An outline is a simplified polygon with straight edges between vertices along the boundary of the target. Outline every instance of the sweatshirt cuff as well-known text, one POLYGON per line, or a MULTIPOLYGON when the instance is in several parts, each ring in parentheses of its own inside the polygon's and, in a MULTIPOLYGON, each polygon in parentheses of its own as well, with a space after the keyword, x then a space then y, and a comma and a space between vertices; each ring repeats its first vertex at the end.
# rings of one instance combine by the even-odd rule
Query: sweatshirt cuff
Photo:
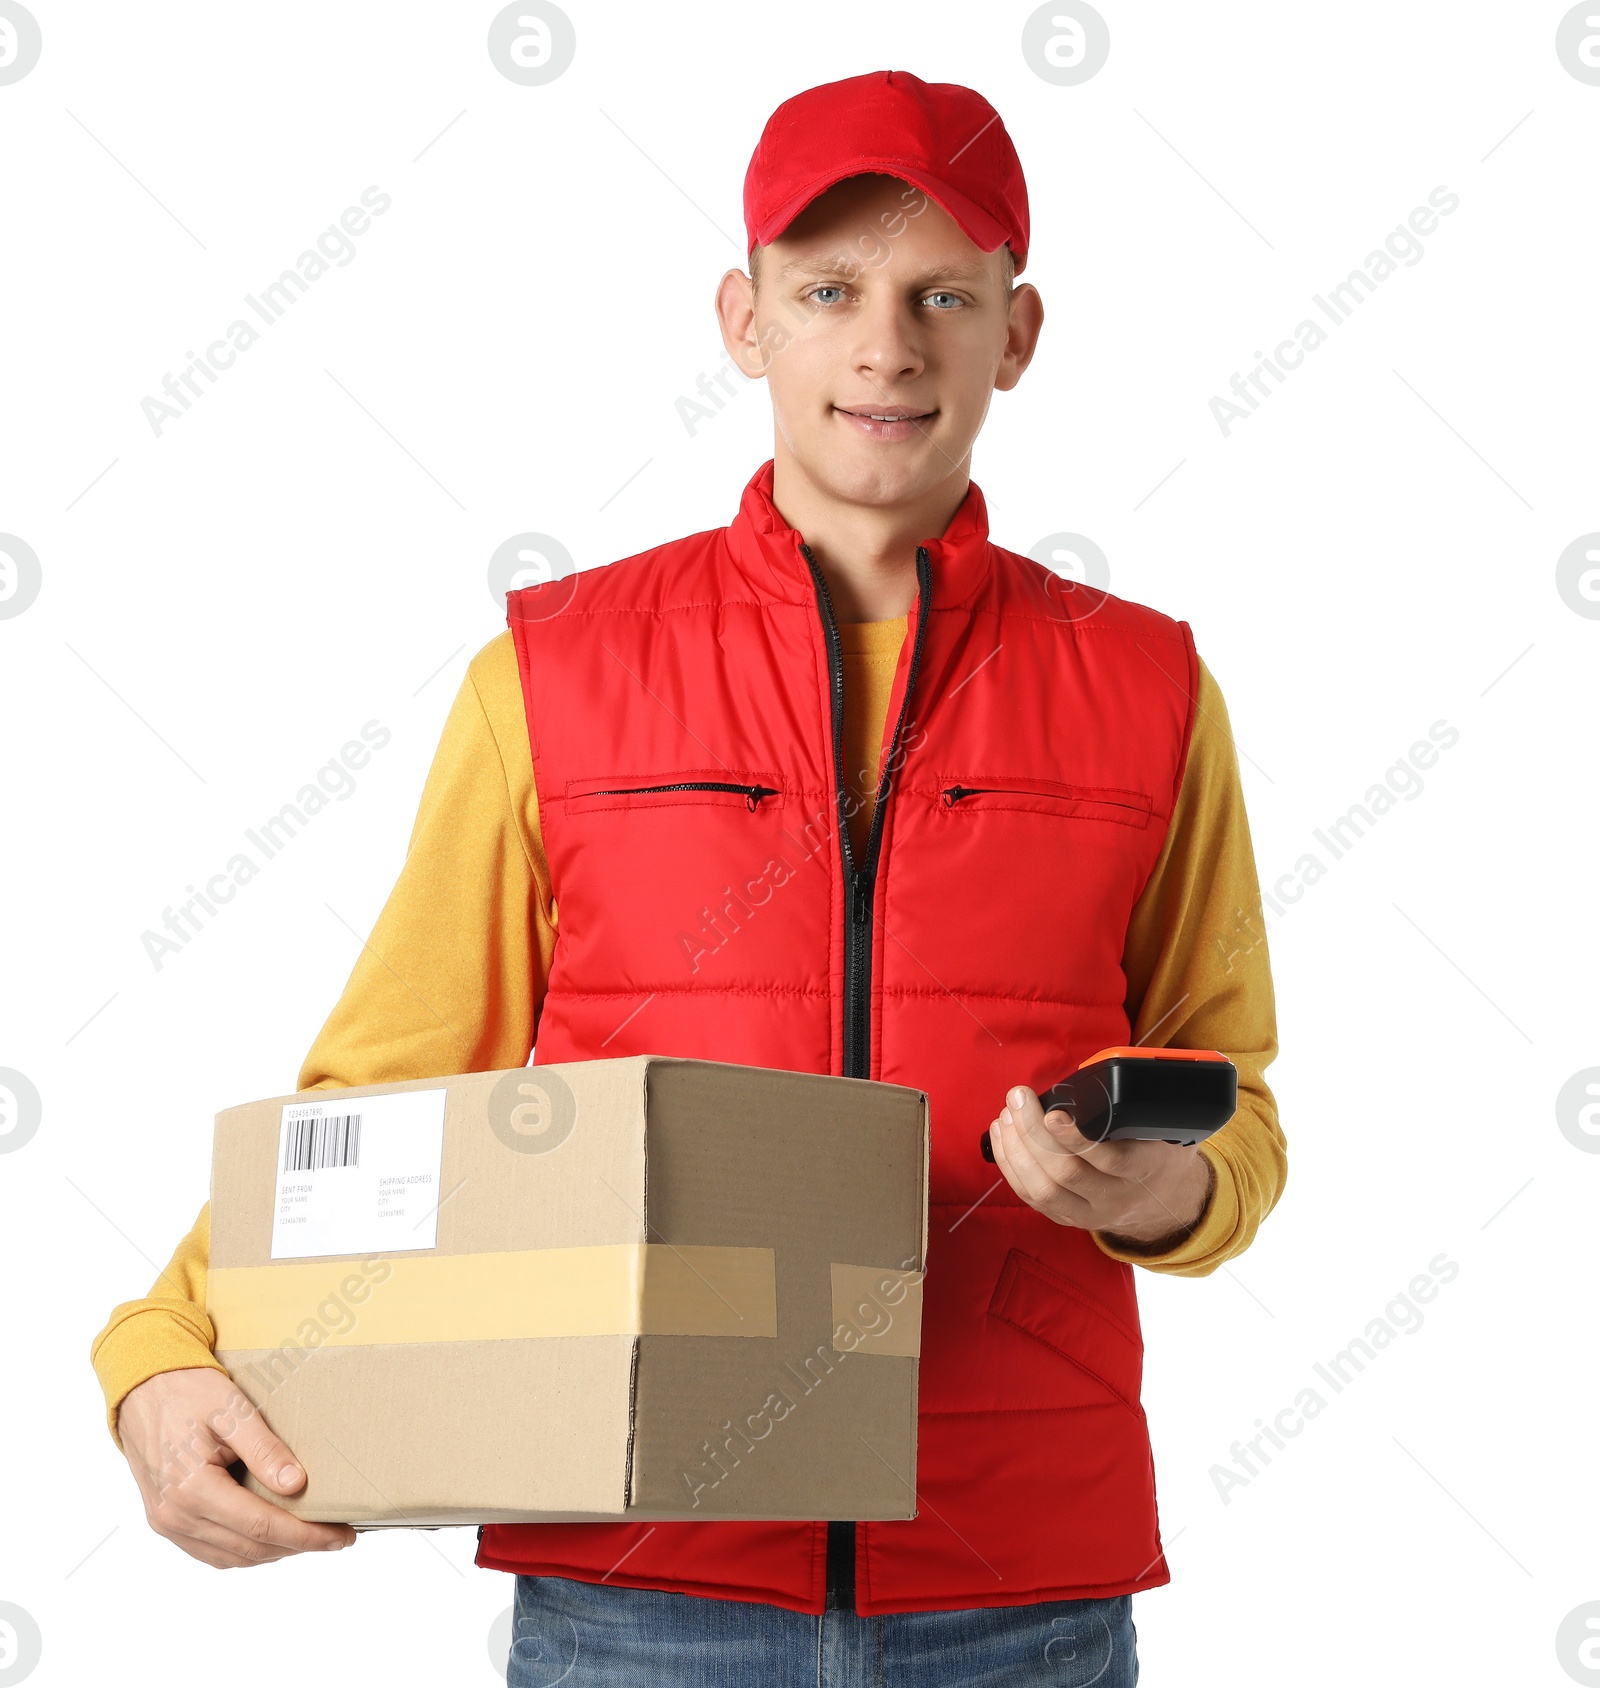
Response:
POLYGON ((1215 1173, 1214 1188, 1194 1229, 1184 1241, 1162 1254, 1127 1252, 1112 1245, 1100 1231, 1090 1232, 1102 1253, 1115 1260, 1161 1272, 1206 1275, 1228 1257, 1229 1247, 1239 1228, 1240 1210, 1237 1187, 1231 1168, 1221 1150, 1208 1140, 1199 1144, 1199 1152, 1212 1164, 1215 1173))
POLYGON ((90 1357, 106 1399, 108 1428, 119 1450, 122 1446, 117 1427, 118 1408, 126 1395, 148 1379, 163 1372, 202 1366, 226 1372, 211 1350, 215 1332, 210 1320, 191 1303, 174 1299, 151 1299, 118 1305, 92 1346, 90 1357))

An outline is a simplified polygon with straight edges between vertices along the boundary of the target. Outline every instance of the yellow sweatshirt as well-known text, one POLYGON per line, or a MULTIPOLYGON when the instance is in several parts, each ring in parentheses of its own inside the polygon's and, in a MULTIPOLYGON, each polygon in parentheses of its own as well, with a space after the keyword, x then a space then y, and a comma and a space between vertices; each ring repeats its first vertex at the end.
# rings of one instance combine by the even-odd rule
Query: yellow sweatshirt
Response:
MULTIPOLYGON (((528 731, 511 633, 507 629, 476 654, 454 703, 428 776, 401 874, 339 998, 300 1069, 296 1089, 367 1085, 525 1065, 557 936, 557 920, 540 833, 528 731)), ((1285 1187, 1286 1145, 1263 1069, 1277 1056, 1275 1005, 1253 853, 1227 711, 1214 680, 1202 662, 1190 754, 1167 839, 1128 925, 1124 962, 1132 1043, 1218 1049, 1238 1067, 1239 1110, 1232 1121, 1199 1147, 1216 1172, 1204 1215, 1182 1244, 1161 1254, 1116 1248, 1094 1233, 1105 1254, 1160 1272, 1201 1277, 1246 1248, 1285 1187)), ((117 1306, 91 1348, 114 1437, 119 1403, 131 1389, 162 1370, 217 1365, 205 1302, 209 1244, 208 1204, 147 1297, 117 1306)), ((843 625, 846 771, 862 804, 851 818, 852 836, 865 843, 892 680, 908 619, 843 625)))

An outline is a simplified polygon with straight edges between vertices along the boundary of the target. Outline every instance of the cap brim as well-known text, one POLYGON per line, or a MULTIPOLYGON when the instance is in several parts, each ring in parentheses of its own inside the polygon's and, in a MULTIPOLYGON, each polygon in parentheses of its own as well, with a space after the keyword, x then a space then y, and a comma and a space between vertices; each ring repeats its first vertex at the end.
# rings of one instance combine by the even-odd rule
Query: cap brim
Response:
POLYGON ((985 253, 993 252, 1006 242, 1006 230, 1002 224, 964 195, 957 193, 925 172, 885 161, 881 166, 863 168, 855 166, 836 172, 826 173, 810 181, 775 210, 756 229, 756 244, 767 245, 777 238, 812 201, 840 181, 862 174, 888 174, 916 185, 946 211, 968 237, 985 253))

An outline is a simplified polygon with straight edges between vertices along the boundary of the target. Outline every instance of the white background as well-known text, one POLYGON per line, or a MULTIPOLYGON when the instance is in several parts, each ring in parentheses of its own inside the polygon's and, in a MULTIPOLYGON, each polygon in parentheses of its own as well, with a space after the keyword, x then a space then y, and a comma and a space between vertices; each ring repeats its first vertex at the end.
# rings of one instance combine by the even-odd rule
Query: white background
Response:
POLYGON ((87 1348, 113 1303, 142 1294, 205 1199, 212 1115, 227 1104, 287 1091, 399 869, 427 763, 468 658, 504 626, 485 569, 508 535, 549 532, 587 567, 726 521, 773 440, 765 392, 748 386, 692 438, 674 406, 724 360, 710 301, 720 274, 744 263, 741 177, 769 110, 802 86, 886 67, 976 86, 1000 110, 1028 173, 1045 334, 1019 390, 997 396, 973 463, 1002 545, 1078 531, 1106 552, 1114 591, 1188 620, 1231 709, 1263 884, 1270 886, 1440 718, 1461 737, 1405 800, 1269 929, 1283 1053, 1270 1072, 1290 1150, 1288 1190, 1250 1251, 1204 1281, 1139 1276, 1159 1498, 1173 1581, 1134 1600, 1145 1684, 1558 1683, 1557 1625, 1597 1599, 1593 1219, 1600 1165, 1557 1128, 1557 1092, 1599 1058, 1594 880, 1597 622, 1557 594, 1557 555, 1600 524, 1595 316, 1600 95, 1557 60, 1558 5, 1352 1, 1337 8, 1112 3, 1110 60, 1082 86, 1052 86, 1022 56, 1023 7, 857 5, 792 13, 571 2, 577 58, 548 86, 518 87, 489 61, 489 6, 39 4, 43 57, 0 96, 1 524, 41 558, 38 601, 0 626, 1 1059, 42 1093, 40 1130, 0 1162, 0 1251, 6 1294, 0 1592, 42 1628, 41 1686, 158 1670, 168 1681, 490 1683, 487 1637, 512 1582, 471 1567, 472 1531, 366 1537, 349 1554, 220 1576, 153 1536, 104 1424, 87 1348), (155 970, 140 939, 373 718, 393 741, 182 953, 155 970), (1442 184, 1461 204, 1250 420, 1224 438, 1207 405, 1442 184), (139 407, 374 183, 394 201, 335 268, 159 438, 139 407), (1212 1474, 1443 1251, 1460 1275, 1259 1477, 1221 1502, 1212 1474))

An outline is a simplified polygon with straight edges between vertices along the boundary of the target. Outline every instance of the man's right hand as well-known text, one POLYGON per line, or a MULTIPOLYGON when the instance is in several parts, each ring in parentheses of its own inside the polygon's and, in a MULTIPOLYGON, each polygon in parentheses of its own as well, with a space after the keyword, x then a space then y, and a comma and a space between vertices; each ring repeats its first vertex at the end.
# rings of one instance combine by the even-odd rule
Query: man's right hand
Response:
POLYGON ((350 1526, 303 1521, 247 1490, 227 1470, 238 1460, 263 1484, 279 1494, 292 1495, 303 1487, 307 1478, 288 1447, 271 1431, 259 1411, 223 1371, 201 1366, 157 1374, 130 1391, 120 1404, 116 1427, 141 1493, 150 1527, 194 1557, 219 1569, 266 1563, 299 1552, 345 1548, 356 1539, 350 1526))

